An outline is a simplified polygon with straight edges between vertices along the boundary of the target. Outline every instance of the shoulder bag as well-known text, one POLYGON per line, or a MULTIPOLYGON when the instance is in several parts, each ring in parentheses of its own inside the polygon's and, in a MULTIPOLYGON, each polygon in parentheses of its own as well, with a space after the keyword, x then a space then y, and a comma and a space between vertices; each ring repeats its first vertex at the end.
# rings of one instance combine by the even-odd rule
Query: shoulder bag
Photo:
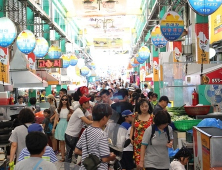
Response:
POLYGON ((88 147, 87 132, 87 128, 85 132, 86 145, 86 149, 88 156, 84 159, 83 164, 86 169, 87 170, 97 170, 97 169, 99 166, 101 162, 101 160, 95 155, 89 153, 88 147))

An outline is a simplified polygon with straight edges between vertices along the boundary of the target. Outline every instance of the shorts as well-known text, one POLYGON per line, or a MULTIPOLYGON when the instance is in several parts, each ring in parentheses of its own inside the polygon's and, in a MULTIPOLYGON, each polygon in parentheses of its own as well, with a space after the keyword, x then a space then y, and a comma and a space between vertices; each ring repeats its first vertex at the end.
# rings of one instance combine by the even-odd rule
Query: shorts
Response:
POLYGON ((132 169, 136 168, 136 166, 133 159, 133 151, 124 151, 122 157, 122 158, 120 162, 123 170, 124 169, 129 170, 134 170, 132 169))

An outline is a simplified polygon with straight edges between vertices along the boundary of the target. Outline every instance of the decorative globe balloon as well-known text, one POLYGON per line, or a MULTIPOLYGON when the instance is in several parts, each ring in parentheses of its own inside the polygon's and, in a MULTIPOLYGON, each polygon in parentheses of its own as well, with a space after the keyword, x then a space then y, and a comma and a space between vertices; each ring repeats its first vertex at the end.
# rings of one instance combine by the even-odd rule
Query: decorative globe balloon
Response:
POLYGON ((61 57, 63 60, 63 68, 68 68, 70 64, 70 61, 68 56, 66 55, 62 55, 62 57, 61 57))
POLYGON ((138 54, 140 55, 138 57, 143 60, 147 60, 150 56, 150 51, 148 47, 144 46, 143 45, 140 49, 138 54))
POLYGON ((84 76, 88 75, 90 70, 87 66, 83 66, 80 70, 81 75, 84 76))
POLYGON ((0 46, 5 48, 11 45, 16 37, 17 35, 17 30, 15 25, 10 19, 6 17, 2 17, 1 19, 0 17, 0 26, 1 24, 0 33, 0 46))
POLYGON ((71 66, 75 66, 78 62, 78 58, 74 55, 72 54, 69 59, 70 60, 70 64, 71 66))
POLYGON ((133 68, 138 66, 140 64, 136 64, 132 63, 131 64, 133 68))
POLYGON ((36 44, 36 40, 35 36, 31 31, 27 30, 23 30, 18 36, 17 39, 17 46, 20 51, 25 54, 28 54, 32 52, 35 48, 36 44))
POLYGON ((51 45, 49 49, 48 56, 52 59, 59 59, 61 56, 61 51, 60 47, 59 47, 55 45, 51 45))
POLYGON ((143 64, 146 60, 141 59, 139 56, 139 54, 137 54, 135 58, 135 59, 139 64, 143 64))
POLYGON ((81 58, 77 60, 79 61, 78 62, 77 65, 80 69, 85 66, 85 60, 81 58))
POLYGON ((36 46, 33 52, 35 54, 36 58, 42 58, 48 53, 49 47, 48 43, 45 38, 41 37, 37 37, 39 38, 36 38, 36 46))

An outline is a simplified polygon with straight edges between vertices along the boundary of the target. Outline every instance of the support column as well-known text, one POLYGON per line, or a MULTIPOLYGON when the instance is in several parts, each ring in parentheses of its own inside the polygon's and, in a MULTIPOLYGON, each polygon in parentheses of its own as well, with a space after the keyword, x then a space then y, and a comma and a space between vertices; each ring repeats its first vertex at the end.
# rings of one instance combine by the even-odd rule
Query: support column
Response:
POLYGON ((51 89, 52 91, 51 85, 47 85, 49 86, 45 88, 46 92, 46 96, 49 96, 47 95, 51 94, 51 89))
POLYGON ((159 94, 157 95, 160 96, 160 92, 159 81, 159 57, 158 50, 153 44, 152 46, 152 50, 151 50, 153 58, 153 73, 154 89, 154 93, 155 93, 159 94))

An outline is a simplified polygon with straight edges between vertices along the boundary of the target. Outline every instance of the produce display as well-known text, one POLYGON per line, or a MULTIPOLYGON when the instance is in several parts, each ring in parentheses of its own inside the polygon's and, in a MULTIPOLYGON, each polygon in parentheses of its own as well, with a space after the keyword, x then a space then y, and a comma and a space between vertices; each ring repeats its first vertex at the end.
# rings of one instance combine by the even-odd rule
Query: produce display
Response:
POLYGON ((193 120, 195 119, 188 117, 190 116, 184 115, 182 116, 172 116, 171 119, 172 122, 184 120, 193 120))
POLYGON ((186 112, 184 108, 185 107, 170 107, 168 108, 167 109, 167 110, 171 116, 171 120, 172 122, 184 120, 193 120, 193 118, 189 117, 186 112))

